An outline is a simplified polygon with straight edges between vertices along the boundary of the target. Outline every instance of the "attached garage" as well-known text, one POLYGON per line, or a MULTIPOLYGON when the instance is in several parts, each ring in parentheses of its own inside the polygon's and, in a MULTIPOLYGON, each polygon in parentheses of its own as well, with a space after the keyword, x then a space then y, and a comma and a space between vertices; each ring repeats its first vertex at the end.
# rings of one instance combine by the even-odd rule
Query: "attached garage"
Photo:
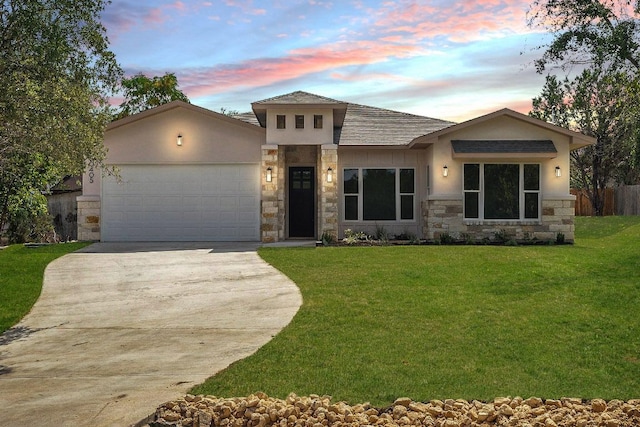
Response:
POLYGON ((237 165, 132 165, 120 166, 120 183, 113 178, 103 180, 102 241, 259 241, 260 182, 258 165, 237 165))
POLYGON ((174 102, 113 122, 107 127, 104 144, 107 151, 105 165, 118 171, 118 178, 89 167, 83 178, 83 195, 79 197, 79 215, 85 219, 82 230, 84 240, 119 241, 260 241, 261 158, 265 135, 264 128, 180 101, 174 102))

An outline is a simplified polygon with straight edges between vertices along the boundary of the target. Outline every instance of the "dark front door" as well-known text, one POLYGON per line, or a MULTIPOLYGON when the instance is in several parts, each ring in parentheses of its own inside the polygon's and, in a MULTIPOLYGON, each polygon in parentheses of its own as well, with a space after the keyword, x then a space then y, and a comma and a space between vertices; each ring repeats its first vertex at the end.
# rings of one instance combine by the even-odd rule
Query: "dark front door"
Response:
POLYGON ((315 238, 315 180, 314 167, 289 167, 289 237, 294 237, 315 238))

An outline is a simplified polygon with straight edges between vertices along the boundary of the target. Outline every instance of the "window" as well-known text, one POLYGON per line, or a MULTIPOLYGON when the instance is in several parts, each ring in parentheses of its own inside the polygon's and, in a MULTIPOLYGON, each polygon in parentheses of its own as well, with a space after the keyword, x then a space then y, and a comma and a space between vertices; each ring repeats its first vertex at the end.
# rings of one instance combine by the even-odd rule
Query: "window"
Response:
POLYGON ((304 115, 295 115, 295 128, 298 129, 304 129, 304 115))
POLYGON ((539 165, 533 164, 524 164, 524 214, 526 219, 535 219, 539 218, 539 205, 540 183, 540 172, 539 165))
POLYGON ((358 220, 359 181, 358 179, 359 173, 358 169, 345 169, 343 174, 344 184, 343 190, 345 201, 345 220, 358 220))
POLYGON ((395 197, 396 195, 395 190, 395 169, 362 169, 363 183, 363 220, 396 220, 395 206, 396 202, 395 197))
POLYGON ((276 118, 276 125, 277 129, 285 129, 286 127, 286 116, 284 115, 277 115, 276 118))
POLYGON ((400 180, 399 184, 400 194, 400 219, 405 220, 412 220, 414 217, 414 196, 415 190, 414 169, 400 169, 400 180))
POLYGON ((314 128, 317 129, 322 129, 323 127, 323 115, 314 115, 314 128))
POLYGON ((539 219, 540 175, 540 166, 536 164, 464 164, 464 219, 509 220, 539 219))
POLYGON ((344 219, 348 221, 356 221, 413 220, 415 208, 415 169, 380 168, 354 169, 343 169, 344 219))

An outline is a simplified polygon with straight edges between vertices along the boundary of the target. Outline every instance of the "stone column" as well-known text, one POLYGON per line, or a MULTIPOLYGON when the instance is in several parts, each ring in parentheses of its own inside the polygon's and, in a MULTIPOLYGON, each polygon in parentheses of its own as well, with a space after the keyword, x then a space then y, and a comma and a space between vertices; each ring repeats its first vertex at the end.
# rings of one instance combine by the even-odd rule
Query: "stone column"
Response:
POLYGON ((442 235, 447 234, 457 238, 466 231, 466 227, 463 222, 463 201, 457 196, 429 196, 427 200, 422 203, 422 212, 424 224, 423 233, 426 239, 431 239, 438 240, 442 235))
POLYGON ((564 197, 547 197, 542 200, 542 224, 546 230, 535 236, 543 240, 556 240, 560 234, 564 236, 564 241, 574 243, 575 233, 574 221, 575 211, 575 203, 576 197, 572 195, 564 197))
POLYGON ((331 234, 335 240, 338 238, 338 158, 337 145, 333 144, 327 144, 319 147, 318 165, 320 182, 318 186, 319 190, 318 201, 318 238, 321 239, 324 233, 331 234), (329 182, 329 176, 331 176, 331 182, 329 182))
POLYGON ((285 181, 284 154, 284 150, 279 149, 278 145, 262 145, 261 179, 261 241, 267 243, 277 242, 284 239, 284 185, 285 181), (267 182, 267 170, 271 168, 271 182, 267 182))
POLYGON ((79 196, 76 198, 77 204, 77 222, 78 230, 77 237, 79 241, 100 241, 101 237, 100 226, 101 198, 97 195, 91 196, 79 196))

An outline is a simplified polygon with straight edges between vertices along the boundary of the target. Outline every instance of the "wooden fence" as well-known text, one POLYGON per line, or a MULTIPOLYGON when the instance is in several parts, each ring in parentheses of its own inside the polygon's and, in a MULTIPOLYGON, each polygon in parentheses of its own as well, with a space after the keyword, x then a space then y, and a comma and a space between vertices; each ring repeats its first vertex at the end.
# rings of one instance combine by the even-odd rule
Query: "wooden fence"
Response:
MULTIPOLYGON (((604 216, 615 215, 640 215, 640 185, 631 185, 629 186, 620 186, 616 188, 607 188, 603 191, 604 201, 604 216)), ((575 216, 593 216, 593 211, 591 203, 584 190, 572 189, 570 193, 576 196, 575 211, 575 216)))
POLYGON ((82 194, 79 190, 74 192, 58 193, 53 195, 47 196, 48 202, 49 213, 53 219, 54 227, 56 231, 57 237, 63 241, 77 239, 77 206, 76 197, 82 194))
POLYGON ((615 197, 616 215, 640 215, 640 185, 629 185, 627 186, 621 186, 615 189, 615 197))

